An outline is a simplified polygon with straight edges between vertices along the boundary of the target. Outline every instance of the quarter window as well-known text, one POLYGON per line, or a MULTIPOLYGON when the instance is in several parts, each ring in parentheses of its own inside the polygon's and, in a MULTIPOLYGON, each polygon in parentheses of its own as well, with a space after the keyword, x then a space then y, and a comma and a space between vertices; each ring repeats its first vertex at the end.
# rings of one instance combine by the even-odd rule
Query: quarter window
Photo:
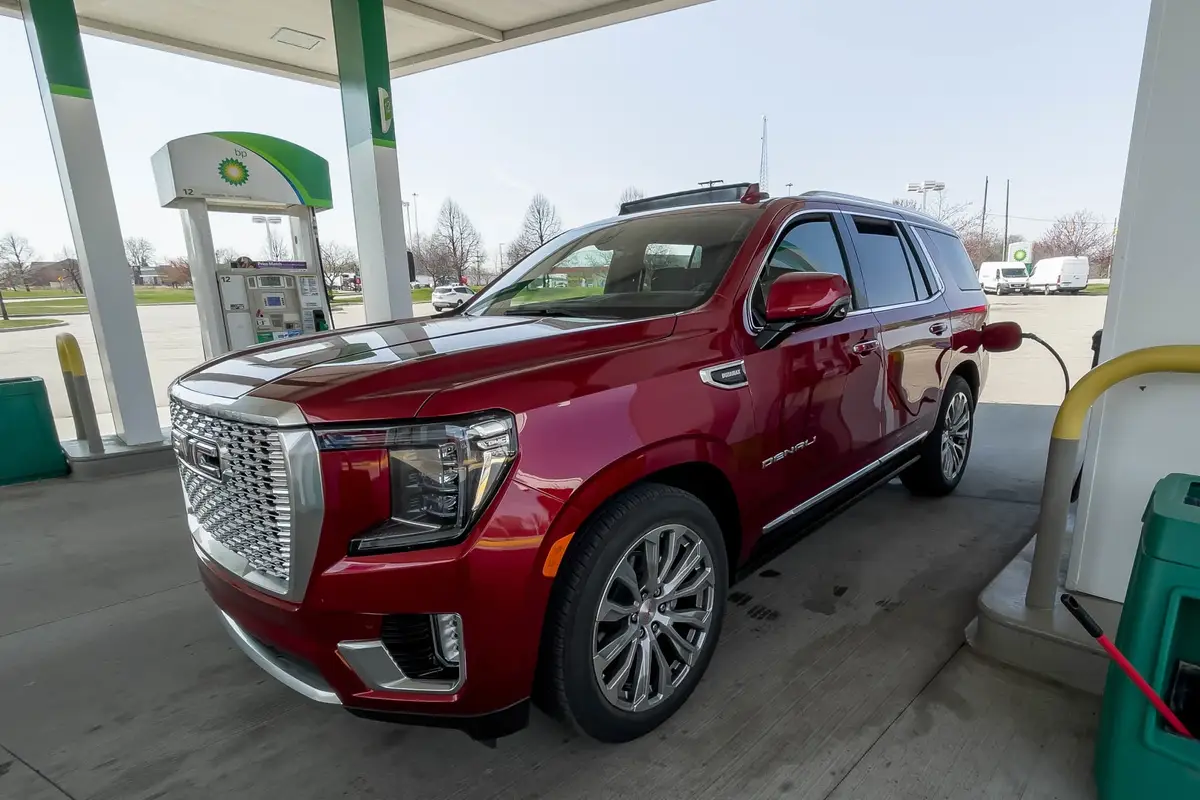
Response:
POLYGON ((893 221, 866 217, 854 217, 855 244, 865 283, 865 293, 871 307, 880 307, 915 302, 931 295, 912 251, 897 223, 893 221))
POLYGON ((756 324, 763 324, 765 320, 765 301, 771 284, 782 275, 792 272, 819 272, 839 275, 849 280, 847 265, 841 244, 831 219, 823 216, 809 216, 803 218, 787 232, 774 249, 754 291, 751 304, 756 324))
MULTIPOLYGON (((915 230, 930 253, 937 267, 943 276, 952 279, 961 291, 979 291, 981 287, 977 273, 964 246, 959 238, 950 234, 919 227, 915 230)), ((1021 276, 1025 275, 1025 271, 1021 269, 1021 276)))

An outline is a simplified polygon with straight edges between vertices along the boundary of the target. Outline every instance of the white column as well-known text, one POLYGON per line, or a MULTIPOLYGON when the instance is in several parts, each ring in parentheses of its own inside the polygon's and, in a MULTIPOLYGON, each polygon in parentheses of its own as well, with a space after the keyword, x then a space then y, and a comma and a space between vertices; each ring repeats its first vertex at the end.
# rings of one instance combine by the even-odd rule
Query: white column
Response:
MULTIPOLYGON (((1137 348, 1166 344, 1200 344, 1197 305, 1200 301, 1200 267, 1194 254, 1200 207, 1200 7, 1196 0, 1153 0, 1137 97, 1101 351, 1103 361, 1137 348)), ((1148 375, 1113 386, 1095 407, 1088 431, 1083 485, 1067 580, 1068 588, 1123 602, 1139 538, 1142 513, 1156 480, 1174 471, 1200 473, 1200 377, 1187 375, 1148 375)))
POLYGON ((221 300, 216 282, 215 269, 215 248, 205 199, 177 200, 184 229, 184 236, 200 326, 203 351, 206 360, 225 354, 230 351, 221 300))
POLYGON ((117 436, 129 445, 163 442, 149 370, 110 179, 72 0, 22 0, 21 7, 79 264, 117 436))
POLYGON ((412 317, 411 287, 409 283, 402 195, 399 182, 383 0, 331 0, 331 4, 351 182, 351 188, 366 320, 373 322, 412 317))

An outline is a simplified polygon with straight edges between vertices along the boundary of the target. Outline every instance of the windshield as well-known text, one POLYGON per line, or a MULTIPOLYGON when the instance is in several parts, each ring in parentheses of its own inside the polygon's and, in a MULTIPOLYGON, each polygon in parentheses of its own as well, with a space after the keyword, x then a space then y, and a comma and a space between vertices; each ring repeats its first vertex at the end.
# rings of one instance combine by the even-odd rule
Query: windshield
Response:
POLYGON ((604 222, 566 232, 535 251, 477 296, 465 313, 469 315, 567 316, 632 319, 678 312, 698 306, 712 294, 762 210, 751 206, 721 206, 685 210, 604 222))
POLYGON ((1023 278, 1027 277, 1027 273, 1024 268, 1016 267, 1002 268, 1003 276, 1007 278, 1023 278))

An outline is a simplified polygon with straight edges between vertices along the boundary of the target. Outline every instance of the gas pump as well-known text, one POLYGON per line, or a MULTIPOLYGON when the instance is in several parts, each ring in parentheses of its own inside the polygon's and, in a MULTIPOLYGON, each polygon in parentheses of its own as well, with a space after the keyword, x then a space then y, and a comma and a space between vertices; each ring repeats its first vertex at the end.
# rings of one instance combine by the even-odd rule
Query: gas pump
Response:
POLYGON ((216 132, 191 135, 170 141, 151 158, 161 206, 180 210, 206 359, 258 343, 332 329, 332 317, 321 268, 315 213, 332 207, 328 163, 324 158, 295 144, 270 136, 241 132, 216 132), (254 261, 247 257, 217 265, 208 211, 286 215, 289 222, 294 260, 254 261))

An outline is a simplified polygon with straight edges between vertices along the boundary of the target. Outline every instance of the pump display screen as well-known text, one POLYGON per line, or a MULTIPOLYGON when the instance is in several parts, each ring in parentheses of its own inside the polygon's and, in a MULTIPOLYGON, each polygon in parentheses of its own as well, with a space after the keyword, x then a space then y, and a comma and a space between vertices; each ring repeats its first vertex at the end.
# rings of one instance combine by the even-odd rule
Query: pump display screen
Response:
POLYGON ((263 302, 265 307, 283 307, 286 305, 284 296, 276 294, 265 294, 263 297, 263 302))
POLYGON ((258 278, 259 286, 266 287, 278 288, 283 286, 283 276, 259 276, 258 278))

